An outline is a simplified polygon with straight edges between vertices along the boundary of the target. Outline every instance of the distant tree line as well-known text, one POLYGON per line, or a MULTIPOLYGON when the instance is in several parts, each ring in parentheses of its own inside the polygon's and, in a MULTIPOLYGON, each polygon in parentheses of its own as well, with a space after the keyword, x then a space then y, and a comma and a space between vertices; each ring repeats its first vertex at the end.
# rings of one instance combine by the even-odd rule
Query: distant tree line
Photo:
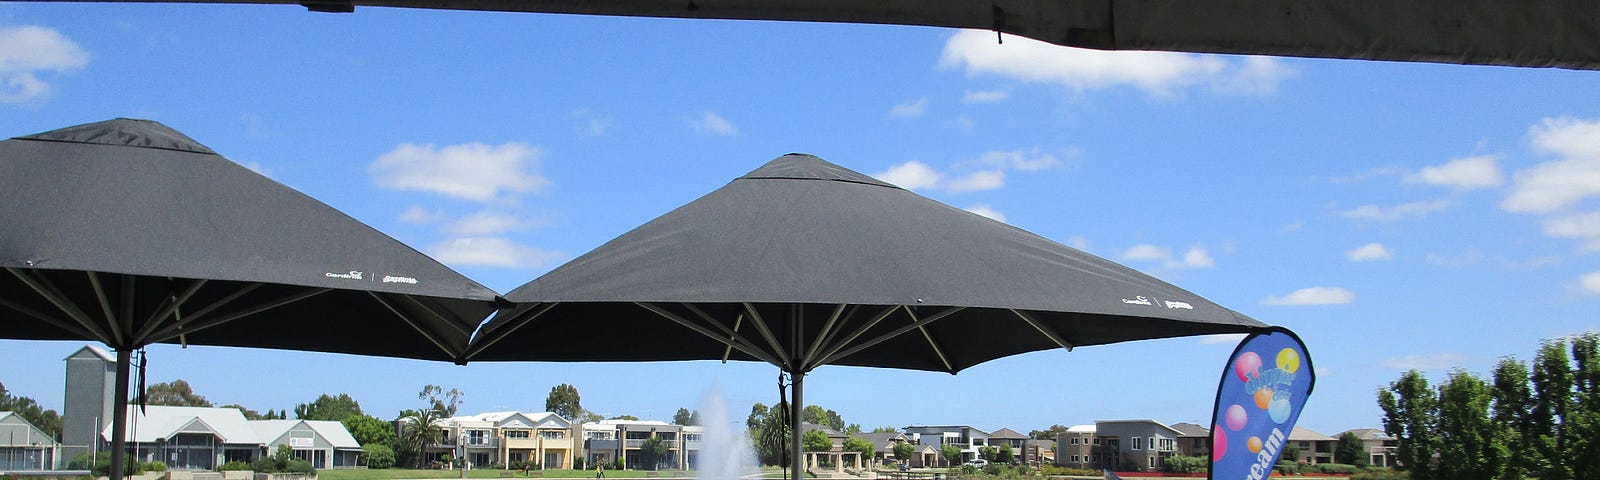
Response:
POLYGON ((1562 340, 1545 340, 1530 366, 1512 357, 1501 358, 1488 381, 1464 369, 1452 369, 1444 383, 1431 388, 1426 377, 1414 369, 1377 393, 1386 433, 1398 439, 1397 461, 1413 480, 1455 479, 1472 480, 1511 480, 1533 478, 1544 480, 1600 479, 1600 334, 1589 333, 1562 340))

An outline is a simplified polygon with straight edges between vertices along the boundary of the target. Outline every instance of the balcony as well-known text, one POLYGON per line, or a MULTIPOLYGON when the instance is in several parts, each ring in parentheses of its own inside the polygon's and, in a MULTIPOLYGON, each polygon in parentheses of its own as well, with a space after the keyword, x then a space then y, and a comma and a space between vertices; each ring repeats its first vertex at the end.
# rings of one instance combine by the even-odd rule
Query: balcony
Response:
MULTIPOLYGON (((625 442, 625 448, 632 449, 641 448, 643 443, 647 440, 643 439, 627 439, 625 442)), ((662 442, 666 444, 668 448, 678 448, 678 440, 662 440, 662 442)))

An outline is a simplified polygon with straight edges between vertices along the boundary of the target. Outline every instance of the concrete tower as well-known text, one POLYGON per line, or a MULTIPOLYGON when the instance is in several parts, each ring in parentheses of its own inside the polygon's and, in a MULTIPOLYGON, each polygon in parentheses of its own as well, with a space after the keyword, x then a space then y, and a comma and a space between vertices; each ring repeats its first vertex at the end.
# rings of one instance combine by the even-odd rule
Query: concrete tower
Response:
POLYGON ((95 346, 87 345, 66 358, 66 376, 62 426, 62 459, 70 460, 77 455, 99 450, 100 433, 111 420, 113 414, 116 366, 115 357, 95 346))

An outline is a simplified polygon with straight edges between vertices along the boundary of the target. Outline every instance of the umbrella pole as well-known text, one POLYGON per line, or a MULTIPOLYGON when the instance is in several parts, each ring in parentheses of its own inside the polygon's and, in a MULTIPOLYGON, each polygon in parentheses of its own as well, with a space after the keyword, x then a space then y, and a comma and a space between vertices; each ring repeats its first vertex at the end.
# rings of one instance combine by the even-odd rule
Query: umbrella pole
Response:
POLYGON ((791 428, 791 480, 804 480, 804 463, 801 424, 803 379, 805 374, 800 372, 790 372, 791 377, 792 395, 790 418, 791 428))
POLYGON ((127 412, 131 354, 131 348, 117 348, 113 420, 112 431, 112 445, 108 480, 121 480, 126 467, 125 442, 125 434, 127 422, 127 412))

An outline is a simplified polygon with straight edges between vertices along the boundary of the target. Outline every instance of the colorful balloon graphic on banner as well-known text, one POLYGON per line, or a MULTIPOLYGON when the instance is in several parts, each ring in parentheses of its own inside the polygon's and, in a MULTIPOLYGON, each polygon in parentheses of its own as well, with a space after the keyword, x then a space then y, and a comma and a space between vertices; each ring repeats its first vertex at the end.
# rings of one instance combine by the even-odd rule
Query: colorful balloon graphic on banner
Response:
POLYGON ((1223 373, 1214 411, 1211 479, 1234 479, 1259 480, 1267 478, 1276 464, 1314 384, 1311 361, 1301 340, 1287 329, 1275 327, 1270 330, 1249 335, 1236 349, 1223 373))

